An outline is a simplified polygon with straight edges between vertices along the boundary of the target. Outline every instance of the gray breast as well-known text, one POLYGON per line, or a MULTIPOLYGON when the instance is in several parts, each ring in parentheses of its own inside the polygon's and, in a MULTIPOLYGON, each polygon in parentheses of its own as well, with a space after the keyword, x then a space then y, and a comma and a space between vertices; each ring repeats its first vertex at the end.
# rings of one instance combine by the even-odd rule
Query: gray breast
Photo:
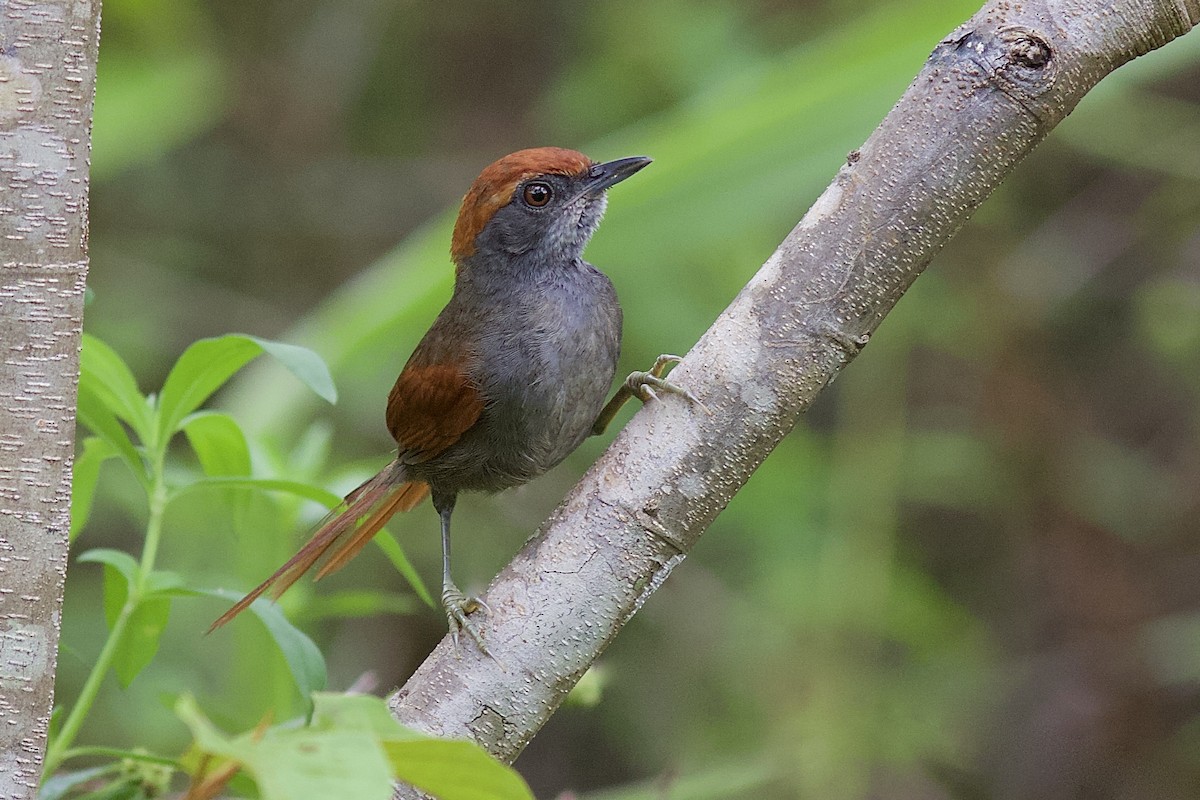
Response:
POLYGON ((509 295, 481 320, 476 379, 488 402, 479 422, 442 459, 446 468, 440 472, 459 489, 493 491, 525 483, 557 465, 586 438, 610 391, 620 350, 621 315, 615 292, 606 275, 581 262, 576 269, 523 294, 509 295))

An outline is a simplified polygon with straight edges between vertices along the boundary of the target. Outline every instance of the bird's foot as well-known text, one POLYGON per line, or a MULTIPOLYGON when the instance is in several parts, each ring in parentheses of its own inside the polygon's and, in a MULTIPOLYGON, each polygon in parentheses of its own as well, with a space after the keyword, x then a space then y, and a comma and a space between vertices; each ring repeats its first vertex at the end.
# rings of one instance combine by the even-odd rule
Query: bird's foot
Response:
POLYGON ((663 354, 657 358, 650 370, 643 372, 635 371, 626 378, 624 385, 636 396, 644 402, 659 399, 655 390, 681 396, 690 403, 708 411, 707 407, 689 390, 667 380, 662 377, 669 366, 679 363, 682 359, 679 355, 663 354))
POLYGON ((469 615, 479 610, 490 611, 487 605, 479 598, 466 596, 452 583, 446 582, 443 587, 442 596, 442 605, 447 617, 449 630, 457 650, 460 632, 465 632, 475 643, 480 651, 486 655, 489 654, 478 626, 470 619, 469 615))
POLYGON ((602 434, 623 405, 632 397, 636 396, 644 403, 659 399, 656 390, 681 396, 694 406, 698 407, 711 415, 711 411, 690 391, 663 378, 668 367, 681 361, 680 356, 665 354, 659 356, 650 370, 643 372, 633 372, 625 380, 622 385, 601 411, 591 429, 592 436, 602 434))

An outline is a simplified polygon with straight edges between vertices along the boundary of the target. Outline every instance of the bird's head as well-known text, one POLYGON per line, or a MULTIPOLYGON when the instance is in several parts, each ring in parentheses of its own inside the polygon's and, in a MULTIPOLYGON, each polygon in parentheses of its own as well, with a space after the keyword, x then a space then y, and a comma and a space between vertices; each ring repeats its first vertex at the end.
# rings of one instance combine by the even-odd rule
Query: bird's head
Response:
POLYGON ((607 204, 605 190, 651 163, 648 157, 625 158, 597 164, 579 152, 551 146, 518 151, 501 158, 484 169, 465 196, 454 231, 451 254, 458 267, 516 262, 524 265, 569 263, 578 258, 600 222, 607 204))

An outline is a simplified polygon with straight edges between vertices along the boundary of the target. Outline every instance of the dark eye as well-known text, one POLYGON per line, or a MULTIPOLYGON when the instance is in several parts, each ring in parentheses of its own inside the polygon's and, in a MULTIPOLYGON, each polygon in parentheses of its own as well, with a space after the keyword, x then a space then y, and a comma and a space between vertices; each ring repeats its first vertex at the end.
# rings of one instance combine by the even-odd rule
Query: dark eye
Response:
POLYGON ((548 184, 540 182, 531 182, 524 187, 523 194, 523 199, 526 204, 532 207, 538 208, 543 207, 549 202, 552 196, 552 192, 551 188, 548 184))

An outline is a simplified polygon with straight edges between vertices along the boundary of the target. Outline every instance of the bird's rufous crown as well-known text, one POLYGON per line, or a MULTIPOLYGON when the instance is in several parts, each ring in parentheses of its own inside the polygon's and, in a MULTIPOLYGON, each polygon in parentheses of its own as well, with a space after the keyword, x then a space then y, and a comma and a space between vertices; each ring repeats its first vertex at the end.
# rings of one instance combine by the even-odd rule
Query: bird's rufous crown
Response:
POLYGON ((557 147, 541 147, 522 150, 503 157, 486 167, 474 182, 464 198, 453 233, 451 255, 456 262, 475 253, 475 239, 499 210, 510 202, 518 186, 530 178, 545 174, 581 175, 594 165, 588 157, 576 151, 557 147))

